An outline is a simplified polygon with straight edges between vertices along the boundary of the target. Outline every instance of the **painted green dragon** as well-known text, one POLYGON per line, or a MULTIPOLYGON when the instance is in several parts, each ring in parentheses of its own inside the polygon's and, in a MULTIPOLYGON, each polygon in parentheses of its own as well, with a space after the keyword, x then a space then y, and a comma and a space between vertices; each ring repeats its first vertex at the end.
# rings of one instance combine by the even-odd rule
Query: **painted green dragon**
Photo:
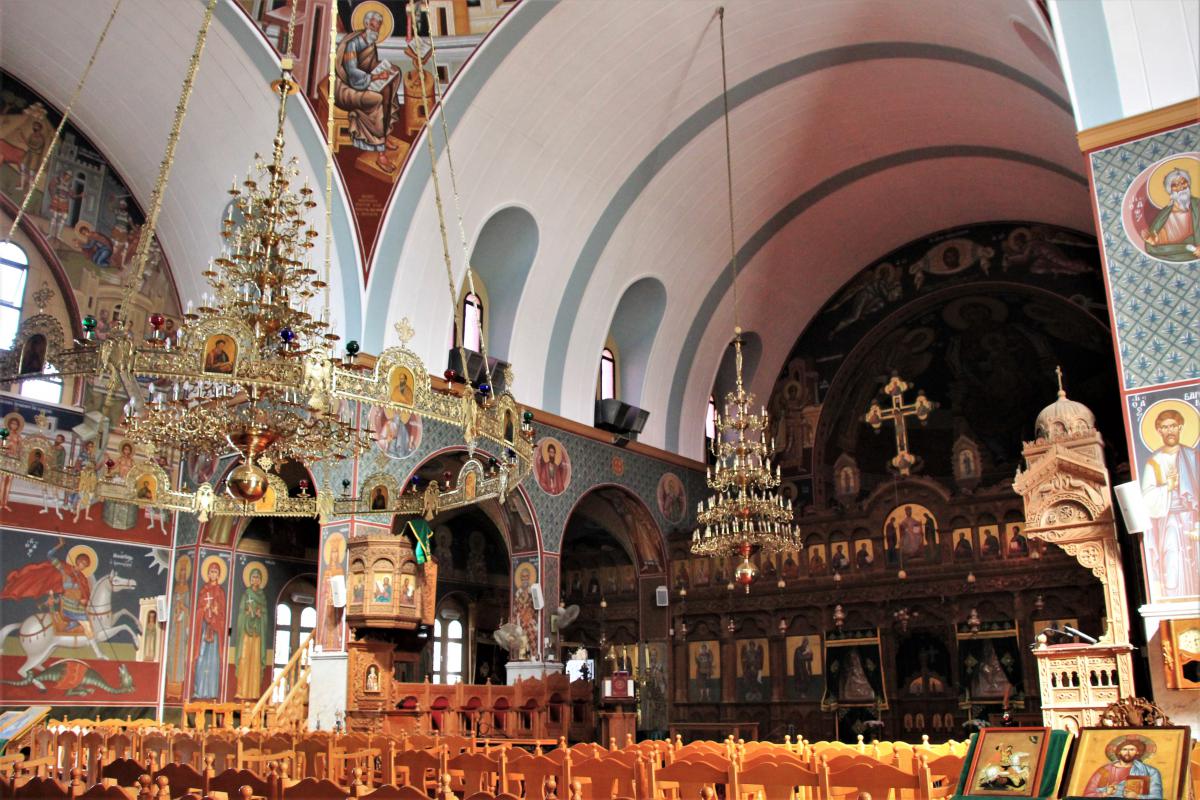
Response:
POLYGON ((0 685, 21 686, 33 685, 43 692, 47 690, 47 684, 57 692, 61 692, 68 696, 88 696, 98 691, 114 694, 127 694, 133 692, 134 686, 132 676, 125 665, 118 665, 119 686, 112 686, 95 670, 79 659, 62 659, 51 664, 35 675, 31 674, 19 680, 0 680, 0 685))

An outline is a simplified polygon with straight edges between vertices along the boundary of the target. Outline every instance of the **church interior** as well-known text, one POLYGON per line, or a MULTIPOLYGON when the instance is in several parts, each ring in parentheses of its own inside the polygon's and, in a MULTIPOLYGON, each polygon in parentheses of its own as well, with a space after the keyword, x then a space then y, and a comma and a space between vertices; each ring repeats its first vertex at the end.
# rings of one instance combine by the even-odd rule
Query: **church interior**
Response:
POLYGON ((0 797, 532 800, 783 800, 1200 796, 1200 0, 8 0, 0 5, 0 396, 0 797))

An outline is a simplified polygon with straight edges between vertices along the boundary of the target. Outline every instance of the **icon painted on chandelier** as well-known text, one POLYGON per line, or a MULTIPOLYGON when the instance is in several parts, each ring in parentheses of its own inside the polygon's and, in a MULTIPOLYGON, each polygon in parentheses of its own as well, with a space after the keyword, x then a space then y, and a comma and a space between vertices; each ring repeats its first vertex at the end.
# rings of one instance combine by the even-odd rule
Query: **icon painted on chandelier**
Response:
POLYGON ((237 345, 229 335, 218 334, 209 337, 205 344, 203 358, 203 371, 207 373, 224 374, 233 374, 237 353, 237 345))
POLYGON ((153 502, 157 499, 157 481, 154 476, 148 474, 139 477, 135 482, 135 495, 138 499, 153 502))
POLYGON ((1159 260, 1180 263, 1200 260, 1200 151, 1176 155, 1155 163, 1144 170, 1133 180, 1126 192, 1122 205, 1122 220, 1127 238, 1143 253, 1159 260))

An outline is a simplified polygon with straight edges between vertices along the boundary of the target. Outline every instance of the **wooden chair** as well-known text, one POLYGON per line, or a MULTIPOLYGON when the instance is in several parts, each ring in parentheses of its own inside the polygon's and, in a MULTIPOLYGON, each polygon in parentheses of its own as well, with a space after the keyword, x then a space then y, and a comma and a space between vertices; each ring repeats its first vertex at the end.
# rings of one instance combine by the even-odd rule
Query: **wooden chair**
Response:
MULTIPOLYGON (((929 773, 933 786, 934 797, 948 797, 953 795, 955 791, 964 766, 964 757, 953 754, 947 754, 926 762, 925 767, 929 773)), ((914 772, 917 770, 905 770, 914 772)), ((923 757, 918 757, 923 761, 923 757)))
POLYGON ((461 753, 448 759, 447 768, 452 778, 460 779, 454 788, 466 794, 494 791, 498 785, 503 769, 503 752, 494 757, 479 753, 461 753))
POLYGON ((524 754, 515 756, 507 761, 505 773, 502 777, 502 791, 513 792, 515 784, 520 783, 524 790, 518 795, 529 800, 550 800, 557 795, 557 784, 563 768, 545 756, 524 754))
POLYGON ((424 792, 430 785, 436 785, 436 779, 437 773, 441 766, 441 759, 433 753, 427 750, 407 750, 394 754, 393 769, 397 786, 411 786, 424 792))
POLYGON ((224 792, 230 797, 236 797, 241 796, 242 787, 249 787, 253 796, 268 798, 272 797, 271 787, 266 780, 253 773, 246 770, 228 769, 218 775, 210 781, 210 792, 224 792))
POLYGON ((794 756, 786 760, 775 760, 776 755, 772 754, 756 759, 747 768, 735 770, 737 785, 742 797, 749 795, 757 800, 761 798, 768 800, 793 800, 799 787, 801 797, 813 798, 819 795, 820 782, 818 773, 804 768, 797 763, 788 763, 794 756))
POLYGON ((217 731, 204 734, 202 758, 212 757, 212 766, 218 773, 235 767, 237 752, 237 735, 227 731, 217 731))
MULTIPOLYGON (((686 758, 678 758, 662 769, 651 769, 647 777, 648 796, 652 798, 666 797, 680 800, 700 797, 702 792, 707 789, 715 792, 718 786, 729 787, 731 779, 728 761, 723 768, 706 760, 690 760, 686 758)), ((734 792, 726 790, 726 797, 733 798, 734 792)))
POLYGON ((613 754, 612 757, 575 760, 568 759, 564 773, 564 781, 568 781, 571 788, 571 800, 601 800, 620 797, 634 798, 637 794, 641 771, 639 765, 640 753, 613 754), (619 758, 620 755, 630 755, 634 758, 619 758))
POLYGON ((190 764, 170 763, 161 768, 155 775, 156 778, 160 776, 167 778, 171 786, 176 787, 178 791, 185 793, 191 792, 202 795, 207 794, 209 789, 208 780, 205 775, 193 768, 190 764))
POLYGON ((320 780, 310 777, 306 777, 287 787, 282 789, 282 800, 346 800, 348 795, 345 789, 327 780, 320 780))
POLYGON ((70 797, 68 788, 66 784, 55 779, 35 776, 18 782, 12 796, 18 800, 66 800, 70 797))
POLYGON ((916 774, 905 772, 892 766, 875 763, 856 763, 841 770, 825 768, 817 771, 822 781, 821 797, 828 798, 855 796, 859 793, 868 793, 876 800, 903 800, 929 800, 932 795, 932 785, 928 770, 920 763, 916 774))

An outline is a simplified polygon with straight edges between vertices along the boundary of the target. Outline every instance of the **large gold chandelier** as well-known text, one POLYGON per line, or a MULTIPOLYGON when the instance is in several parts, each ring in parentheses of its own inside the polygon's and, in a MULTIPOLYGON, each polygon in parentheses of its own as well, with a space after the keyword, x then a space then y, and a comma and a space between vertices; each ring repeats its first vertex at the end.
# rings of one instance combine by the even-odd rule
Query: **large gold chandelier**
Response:
POLYGON ((748 592, 758 572, 749 557, 756 552, 774 553, 802 548, 799 531, 793 522, 794 513, 791 502, 782 500, 776 491, 780 483, 779 466, 772 467, 770 456, 774 443, 768 439, 769 419, 765 408, 754 411, 755 397, 743 387, 742 329, 737 321, 737 260, 733 210, 733 191, 724 24, 724 7, 718 10, 720 21, 730 243, 734 316, 735 388, 725 396, 723 415, 718 413, 711 450, 716 462, 707 472, 707 484, 714 494, 697 506, 697 528, 692 535, 691 553, 707 557, 741 556, 741 561, 734 571, 734 580, 748 592))
MULTIPOLYGON (((532 413, 519 408, 510 392, 511 372, 502 393, 469 382, 439 390, 408 343, 414 332, 405 320, 397 326, 401 343, 372 358, 360 355, 357 342, 346 342, 345 359, 334 357, 329 311, 332 187, 332 150, 326 143, 326 267, 320 280, 310 258, 319 234, 307 217, 317 205, 309 185, 296 186, 299 170, 295 159, 285 160, 286 103, 297 88, 291 77, 293 59, 285 54, 274 89, 278 96, 277 124, 270 159, 257 156, 243 182, 230 187, 231 206, 221 228, 222 250, 203 274, 211 287, 198 308, 189 307, 176 337, 164 334, 165 315, 150 314, 151 335, 145 341, 135 338, 128 320, 102 338, 92 317, 83 318, 84 338, 70 343, 54 316, 40 312, 21 323, 11 351, 0 351, 0 383, 39 377, 21 372, 26 348, 39 347, 61 376, 77 376, 108 397, 128 396, 124 417, 126 441, 138 447, 134 466, 117 475, 112 459, 77 471, 50 463, 35 473, 27 467, 34 449, 49 453, 49 439, 27 429, 19 447, 9 446, 8 430, 0 430, 0 473, 92 497, 200 515, 291 516, 397 514, 433 516, 438 511, 508 494, 532 469, 532 413), (359 403, 461 427, 468 456, 456 475, 420 487, 400 485, 385 469, 363 477, 355 494, 344 480, 339 495, 327 479, 320 489, 302 484, 295 497, 274 469, 288 460, 311 466, 360 455, 371 442, 357 409, 359 403), (172 480, 160 463, 191 454, 222 456, 237 453, 239 462, 225 479, 224 493, 208 482, 192 487, 172 480)), ((141 275, 215 1, 210 0, 185 83, 135 264, 125 290, 127 302, 141 275)), ((330 54, 330 97, 335 58, 330 54)), ((331 50, 336 32, 331 19, 331 50)))

